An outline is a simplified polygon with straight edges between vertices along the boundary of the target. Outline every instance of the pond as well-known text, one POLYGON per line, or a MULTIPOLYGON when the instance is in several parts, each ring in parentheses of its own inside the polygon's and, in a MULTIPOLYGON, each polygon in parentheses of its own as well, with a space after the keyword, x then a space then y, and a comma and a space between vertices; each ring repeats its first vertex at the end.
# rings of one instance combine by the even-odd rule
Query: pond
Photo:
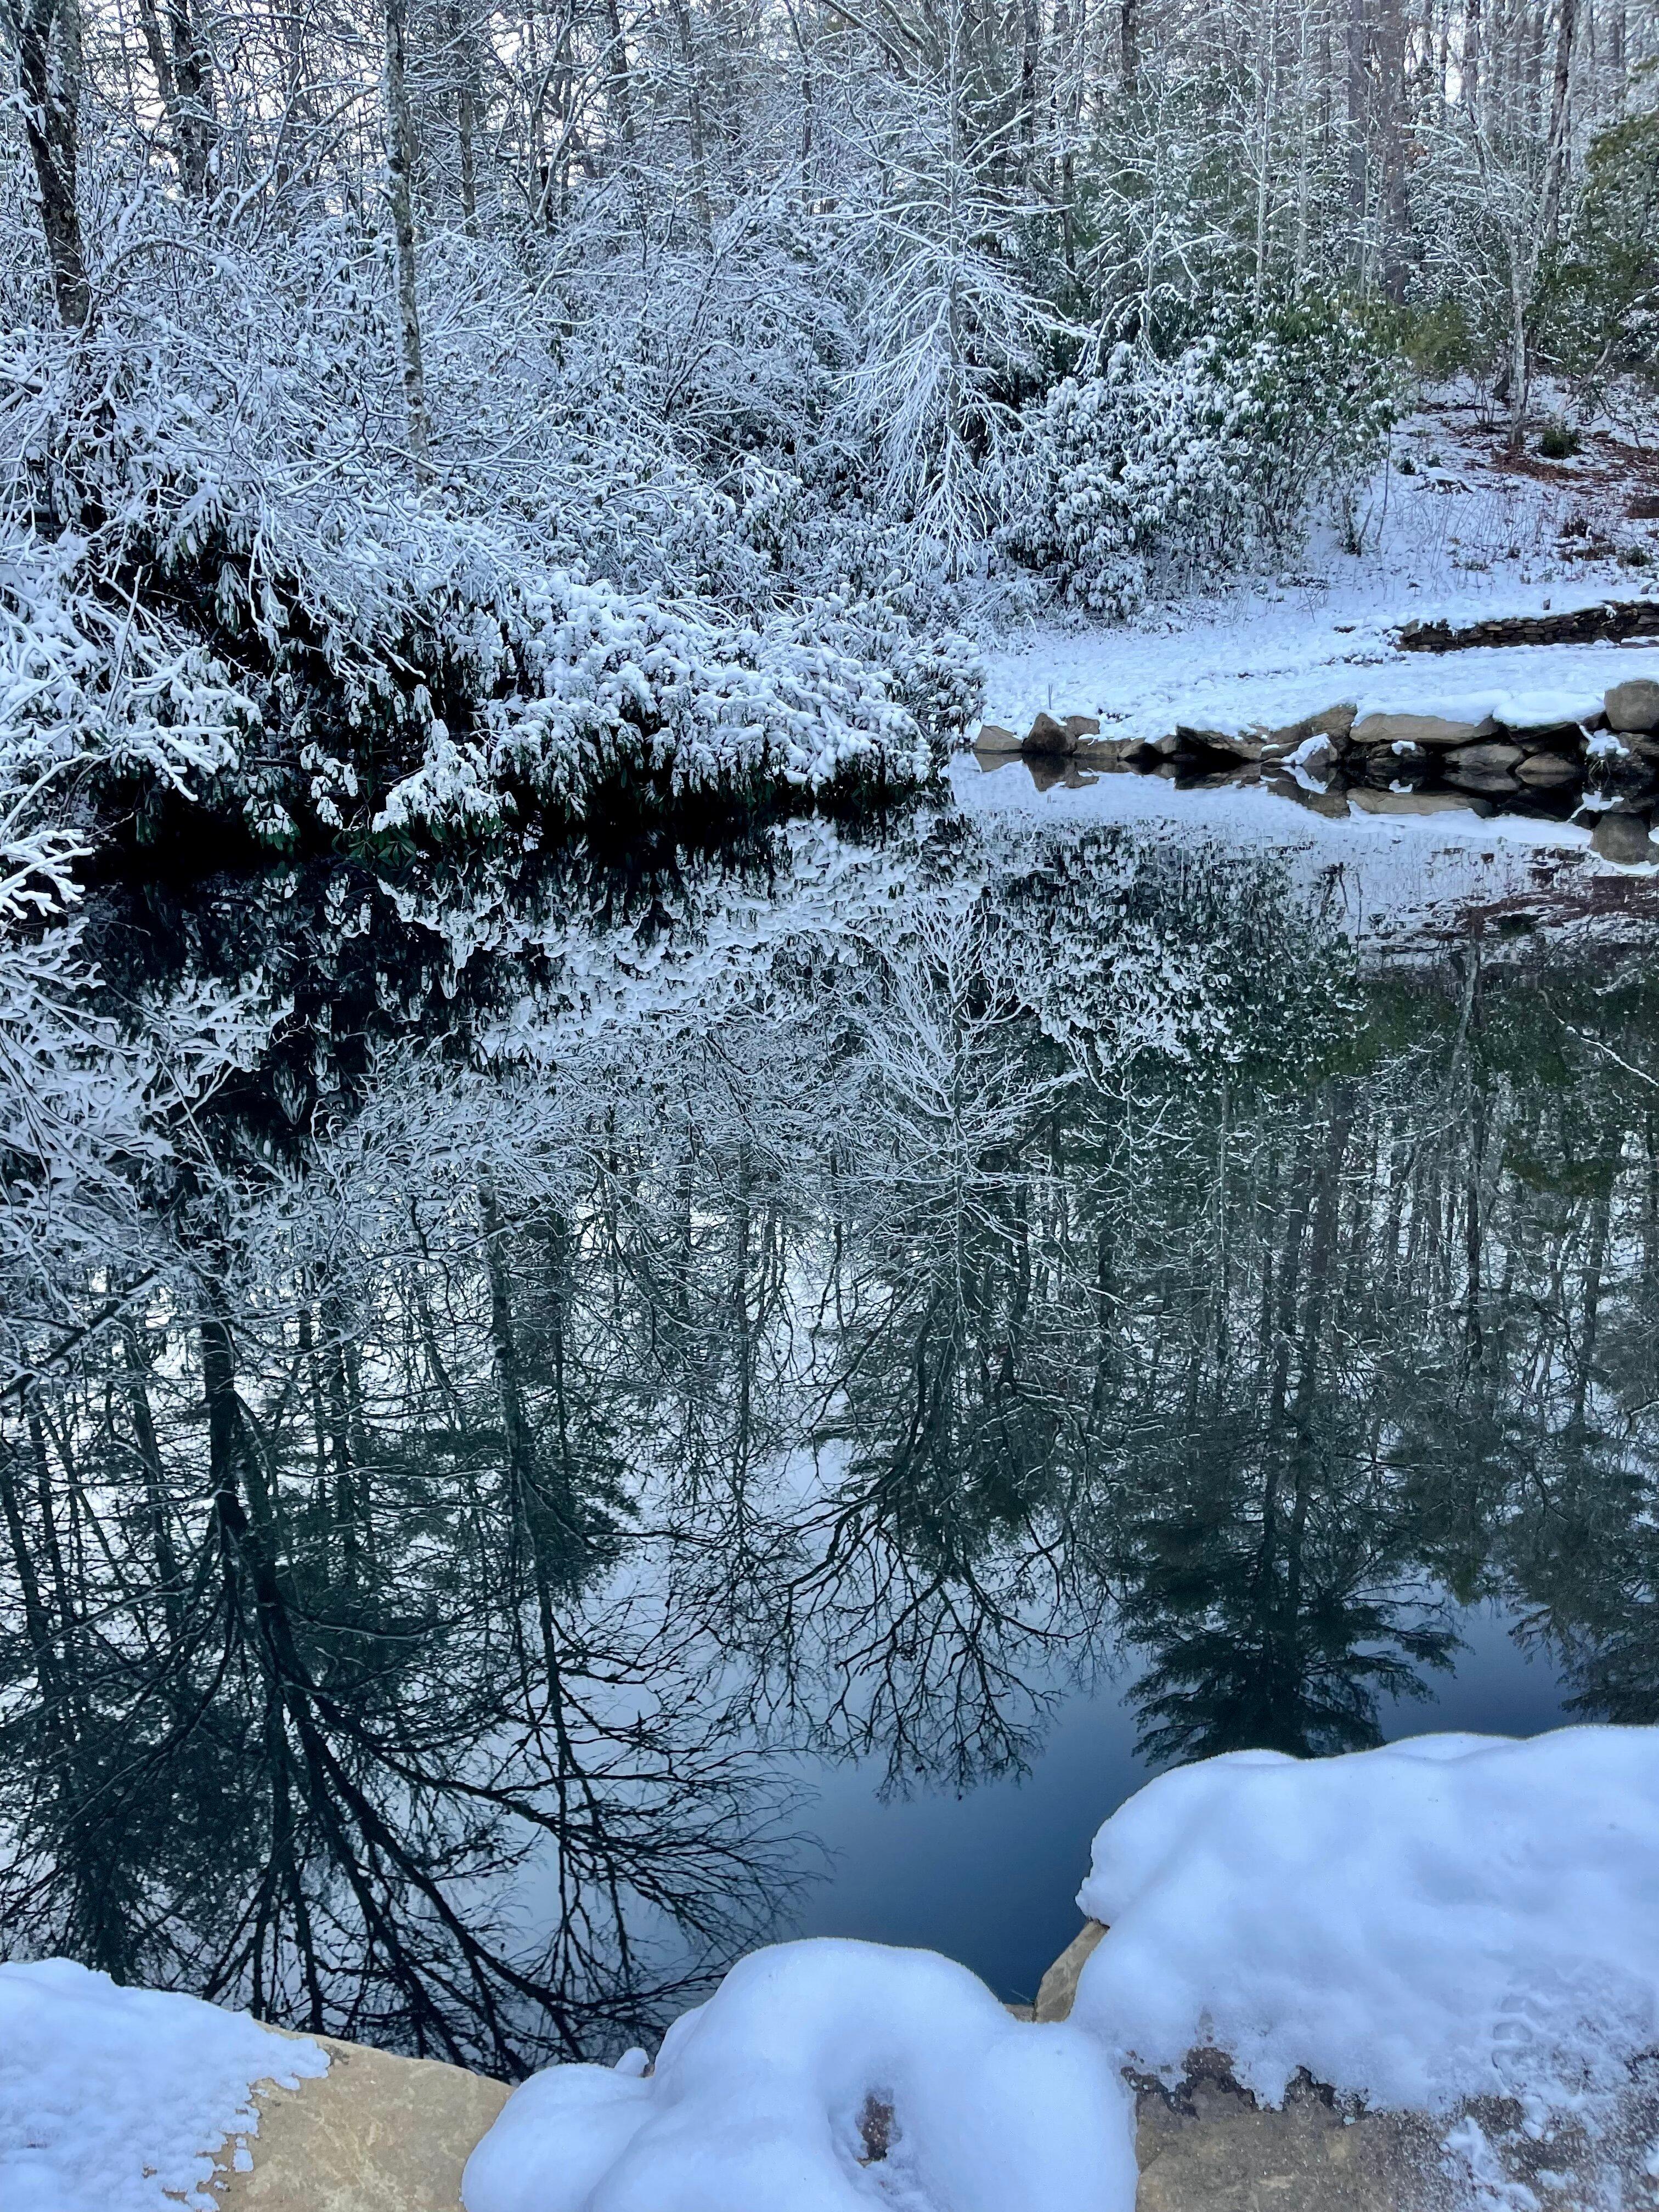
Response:
POLYGON ((1090 1834, 1127 1792, 1165 1765, 1247 1745, 1322 1756, 1431 1727, 1530 1733, 1570 1718, 1658 1719, 1659 994, 1644 931, 1464 932, 1365 958, 1331 924, 1328 890, 1285 858, 1132 824, 987 818, 941 807, 865 835, 797 822, 735 854, 330 863, 186 883, 102 883, 89 896, 84 1012, 148 1097, 173 1085, 164 1143, 110 1151, 111 1191, 68 1201, 3 1302, 14 1370, 0 1450, 0 1952, 52 1952, 308 2025, 514 2075, 551 2055, 610 2055, 657 2028, 741 1948, 785 1935, 831 1931, 944 1948, 1018 2000, 1073 1932, 1090 1834))

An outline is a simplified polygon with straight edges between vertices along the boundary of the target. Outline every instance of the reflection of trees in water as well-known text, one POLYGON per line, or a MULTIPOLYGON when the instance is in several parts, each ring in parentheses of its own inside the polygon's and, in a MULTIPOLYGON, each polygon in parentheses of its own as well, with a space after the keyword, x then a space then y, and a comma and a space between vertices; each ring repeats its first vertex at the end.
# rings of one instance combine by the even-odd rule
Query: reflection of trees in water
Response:
POLYGON ((1144 1749, 1158 1760, 1255 1743, 1322 1753, 1375 1741, 1381 1706, 1455 1654, 1442 1594, 1517 1595, 1592 1712, 1650 1717, 1656 1697, 1649 1451, 1656 1176, 1644 988, 1592 975, 1547 1001, 1524 980, 1357 986, 1315 951, 1270 871, 1137 853, 1121 836, 988 850, 948 823, 875 854, 802 829, 774 884, 700 876, 387 894, 349 872, 204 902, 109 940, 124 992, 153 1025, 207 973, 260 979, 238 1033, 96 1246, 79 1211, 44 1312, 5 1316, 40 1377, 8 1395, 0 1453, 0 1719, 9 1774, 0 1897, 8 1940, 250 2001, 270 2014, 517 2070, 543 2053, 614 2045, 776 1911, 799 1855, 780 1833, 777 1747, 876 1759, 892 1785, 968 1783, 1030 1757, 1051 1698, 1123 1641, 1138 1651, 1144 1749))

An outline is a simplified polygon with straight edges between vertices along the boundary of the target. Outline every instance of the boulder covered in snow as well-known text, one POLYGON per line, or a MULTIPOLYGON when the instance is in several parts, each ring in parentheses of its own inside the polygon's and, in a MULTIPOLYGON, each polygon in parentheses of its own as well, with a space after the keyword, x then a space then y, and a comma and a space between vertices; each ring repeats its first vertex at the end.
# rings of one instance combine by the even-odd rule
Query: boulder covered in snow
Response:
POLYGON ((1127 2063, 1173 2079, 1197 2045, 1225 2050, 1243 2085, 1276 2102, 1299 2072, 1377 2106, 1446 2110, 1464 2096, 1504 2091, 1546 2101, 1618 2087, 1639 2054, 1659 2048, 1659 1728, 1577 1727, 1530 1740, 1430 1735, 1364 1753, 1302 1762, 1273 1752, 1234 1753, 1163 1775, 1129 1800, 1099 1831, 1079 1905, 1111 1930, 1083 1969, 1073 2018, 1127 2063))

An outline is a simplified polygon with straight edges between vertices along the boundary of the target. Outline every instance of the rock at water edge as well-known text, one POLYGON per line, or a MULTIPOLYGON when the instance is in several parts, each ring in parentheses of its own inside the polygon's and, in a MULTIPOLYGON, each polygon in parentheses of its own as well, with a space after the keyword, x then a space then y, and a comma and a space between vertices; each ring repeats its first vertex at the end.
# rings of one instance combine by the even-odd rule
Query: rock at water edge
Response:
POLYGON ((1539 789, 1555 788, 1577 781, 1581 774, 1580 763, 1558 754, 1541 752, 1530 756, 1517 767, 1515 773, 1524 786, 1539 789))
POLYGON ((1406 743, 1439 751, 1462 746, 1492 737, 1498 726, 1490 716, 1479 724, 1449 720, 1439 716, 1406 713, 1380 713, 1366 715, 1355 723, 1351 734, 1354 744, 1366 747, 1406 743))
POLYGON ((460 2212, 460 2182, 466 2160, 506 2105, 509 2086, 436 2061, 409 2058, 323 2036, 314 2037, 331 2057, 330 2072, 288 2092, 268 2083, 256 2089, 260 2128, 252 2141, 252 2169, 223 2174, 215 2186, 224 2212, 460 2212))
POLYGON ((1523 749, 1517 744, 1489 741, 1455 750, 1448 756, 1448 765, 1466 770, 1484 771, 1506 771, 1514 769, 1524 757, 1523 749))
POLYGON ((1103 1923, 1090 1917, 1079 1934, 1042 1977, 1032 2016, 1039 2022, 1064 2021, 1070 2014, 1082 1968, 1108 1930, 1103 1923))
POLYGON ((1644 678, 1629 679, 1610 688, 1605 695, 1604 708, 1608 726, 1615 731, 1646 733, 1659 729, 1659 681, 1644 678))
POLYGON ((1046 757, 1062 756, 1073 750, 1075 739, 1064 725, 1047 712, 1039 712, 1019 749, 1027 756, 1046 757))
POLYGON ((1271 774, 1264 778, 1265 786, 1277 795, 1289 799, 1314 812, 1332 819, 1346 819, 1348 813, 1348 799, 1340 792, 1305 787, 1291 776, 1282 774, 1271 774))
POLYGON ((1367 787, 1355 788, 1351 794, 1354 804, 1365 812, 1375 815, 1424 816, 1461 811, 1488 815, 1492 810, 1490 801, 1462 793, 1443 792, 1376 790, 1367 787))
POLYGON ((1492 796, 1513 796, 1522 788, 1515 775, 1504 769, 1450 766, 1447 771, 1447 780, 1462 790, 1492 796))

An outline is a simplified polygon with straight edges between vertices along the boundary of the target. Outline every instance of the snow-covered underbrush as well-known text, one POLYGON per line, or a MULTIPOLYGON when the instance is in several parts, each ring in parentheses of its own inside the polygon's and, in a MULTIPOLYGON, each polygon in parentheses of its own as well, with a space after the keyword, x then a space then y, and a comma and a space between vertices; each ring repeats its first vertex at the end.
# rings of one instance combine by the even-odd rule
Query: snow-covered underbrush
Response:
POLYGON ((19 459, 0 520, 0 766, 50 771, 55 803, 88 824, 123 819, 143 843, 209 818, 273 848, 386 834, 475 836, 506 826, 568 827, 615 807, 627 816, 906 790, 922 781, 980 705, 978 671, 963 640, 917 628, 889 591, 713 601, 608 579, 514 501, 478 498, 463 476, 441 483, 383 448, 384 433, 335 398, 316 330, 222 316, 222 346, 137 308, 74 342, 37 333, 0 364, 0 447, 19 459))
POLYGON ((1133 2212, 1133 2079, 1179 2080, 1194 2048, 1219 2047, 1243 2085, 1274 2105, 1304 2069, 1356 2111, 1418 2111, 1445 2118, 1446 2175, 1466 2174, 1466 2200, 1536 2203, 1536 2196, 1492 2197, 1504 2147, 1468 2108, 1511 2112, 1534 2147, 1573 2128, 1578 2204, 1618 2202, 1619 2173, 1595 2162, 1636 2060, 1659 2042, 1659 1730, 1582 1727, 1532 1741, 1434 1735, 1363 1753, 1303 1763, 1273 1753, 1232 1753, 1160 1777, 1104 1824, 1079 1903, 1109 1928, 1084 1969, 1069 2022, 1016 2024, 969 1974, 931 1955, 834 1941, 788 1945, 744 1960, 711 2000, 671 2028, 651 2071, 637 2052, 615 2068, 556 2066, 520 2087, 470 2162, 464 2192, 475 2212, 848 2212, 878 2203, 933 2212, 1133 2212))
POLYGON ((1399 370, 1350 313, 1334 306, 1322 313, 1285 313, 1267 327, 1226 329, 1196 339, 1168 361, 1121 343, 1097 375, 1062 380, 1029 415, 1022 451, 1022 491, 1006 536, 1014 556, 1049 574, 1065 602, 1117 618, 1134 612, 1152 596, 1272 564, 1300 550, 1319 503, 1350 501, 1381 454, 1401 403, 1399 370))

